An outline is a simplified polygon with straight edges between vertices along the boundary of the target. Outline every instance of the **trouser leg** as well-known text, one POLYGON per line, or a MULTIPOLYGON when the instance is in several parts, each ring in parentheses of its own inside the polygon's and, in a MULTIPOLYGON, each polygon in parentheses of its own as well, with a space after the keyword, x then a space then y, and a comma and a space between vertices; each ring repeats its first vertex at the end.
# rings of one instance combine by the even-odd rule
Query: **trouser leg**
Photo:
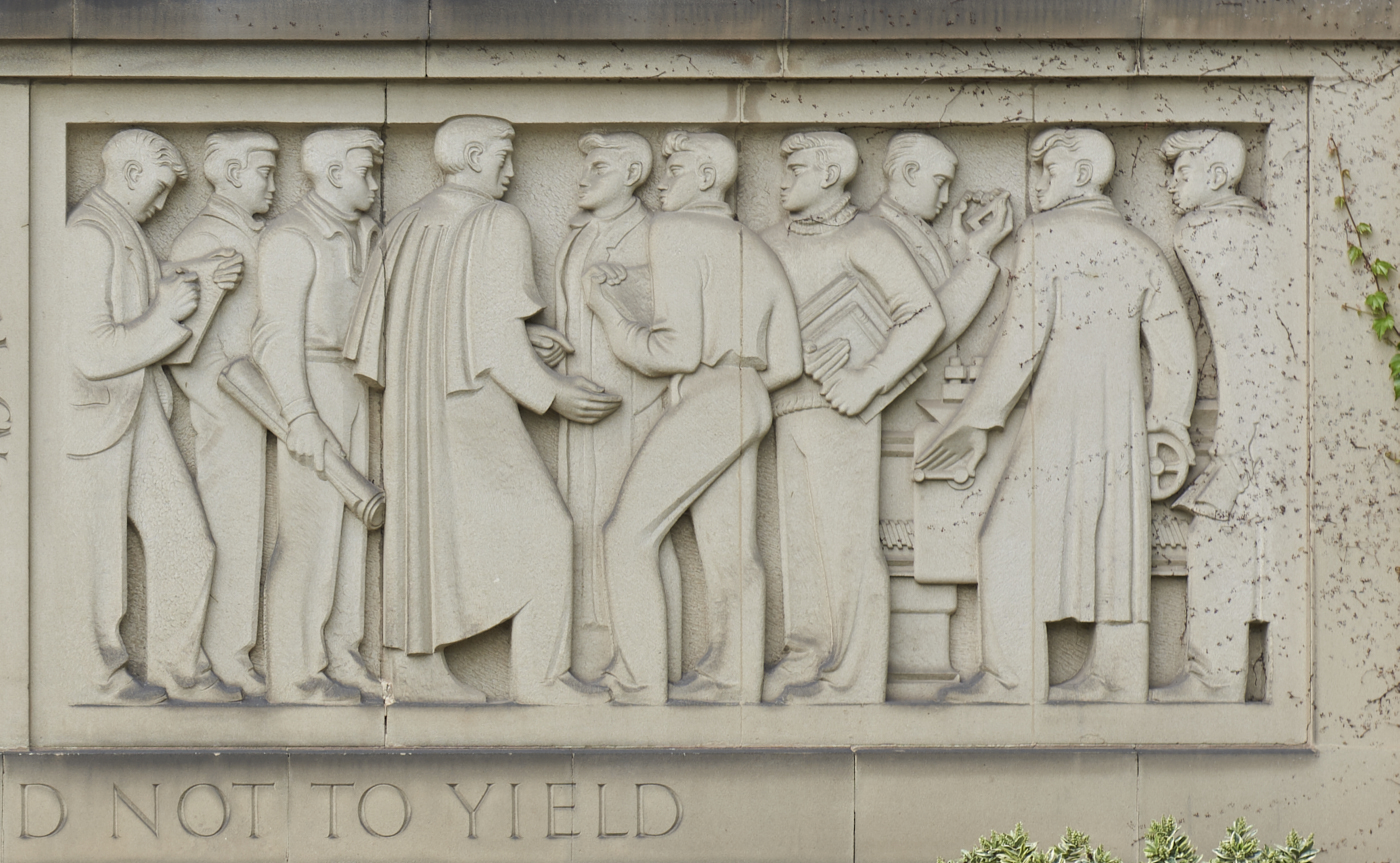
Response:
POLYGON ((278 447, 279 520, 278 537, 269 568, 267 583, 267 644, 269 699, 274 700, 295 696, 295 687, 321 675, 328 663, 325 632, 335 599, 346 508, 342 499, 332 486, 291 456, 284 444, 278 447))
MULTIPOLYGON (((775 420, 784 614, 784 656, 780 665, 785 683, 800 685, 814 681, 829 658, 834 624, 830 599, 823 576, 822 539, 813 487, 815 476, 807 453, 821 443, 814 417, 820 412, 809 410, 781 416, 775 420)), ((778 686, 769 696, 779 696, 778 686)))
POLYGON ((568 671, 571 653, 569 639, 571 628, 572 596, 561 584, 540 589, 513 618, 511 632, 511 657, 512 699, 520 703, 536 703, 549 700, 542 693, 568 671))
POLYGON ((1249 525, 1215 520, 1198 516, 1192 521, 1188 551, 1188 612, 1187 641, 1190 670, 1207 685, 1234 700, 1243 701, 1248 663, 1248 624, 1253 616, 1257 561, 1254 529, 1249 525))
POLYGON ((1025 541, 1033 523, 1032 501, 1025 488, 1013 478, 998 490, 986 520, 979 545, 978 599, 981 634, 981 668, 993 680, 971 700, 979 699, 1029 704, 1032 694, 1037 630, 1044 632, 1044 625, 1034 613, 1032 544, 1025 541))
MULTIPOLYGON (((365 565, 368 536, 366 525, 344 508, 342 500, 340 543, 333 607, 328 621, 325 639, 330 669, 337 678, 354 676, 363 665, 359 652, 365 629, 365 565)), ((341 442, 352 464, 363 474, 368 474, 368 395, 364 386, 344 364, 317 363, 307 370, 315 394, 317 383, 322 383, 322 391, 334 389, 338 395, 328 425, 341 442)), ((354 686, 360 680, 341 680, 354 686)))
POLYGON ((692 504, 691 511, 703 569, 709 622, 709 646, 697 669, 721 688, 734 691, 738 702, 758 703, 762 691, 765 608, 765 575, 757 544, 756 507, 757 446, 751 446, 692 504))
POLYGON ((770 422, 767 395, 753 370, 730 367, 702 369, 682 381, 680 402, 669 409, 652 430, 631 465, 603 534, 610 613, 617 653, 611 672, 625 688, 645 691, 637 700, 664 702, 668 677, 667 613, 658 557, 661 542, 679 517, 748 446, 757 441, 770 422))
POLYGON ((148 385, 136 415, 128 514, 142 539, 146 566, 147 612, 147 679, 169 689, 198 687, 210 668, 200 645, 213 575, 214 547, 192 479, 173 438, 153 386, 148 385))
POLYGON ((119 629, 126 612, 128 501, 134 433, 130 430, 111 448, 93 455, 64 459, 68 496, 76 503, 72 515, 69 549, 76 596, 83 597, 79 605, 85 613, 81 626, 81 668, 75 669, 80 687, 88 691, 103 688, 127 665, 128 653, 119 629))
POLYGON ((214 574, 203 640, 204 649, 217 676, 239 685, 249 682, 253 670, 249 654, 257 639, 262 566, 265 487, 266 431, 246 410, 216 388, 215 379, 218 369, 210 368, 182 376, 183 389, 190 398, 190 415, 195 434, 196 485, 215 544, 214 574))
POLYGON ((879 541, 878 512, 881 424, 878 419, 868 423, 830 411, 808 411, 814 415, 805 452, 812 506, 811 516, 820 550, 819 583, 827 598, 831 616, 818 688, 798 698, 844 703, 876 703, 884 701, 887 673, 889 617, 889 573, 879 541))

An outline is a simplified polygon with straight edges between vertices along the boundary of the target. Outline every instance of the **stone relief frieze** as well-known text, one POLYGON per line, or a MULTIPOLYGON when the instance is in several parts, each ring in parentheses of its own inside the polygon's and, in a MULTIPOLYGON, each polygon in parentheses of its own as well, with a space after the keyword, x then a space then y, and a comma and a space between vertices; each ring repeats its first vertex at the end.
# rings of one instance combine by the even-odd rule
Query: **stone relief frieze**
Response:
POLYGON ((940 128, 763 128, 761 135, 711 126, 546 129, 468 114, 413 131, 415 158, 397 149, 396 128, 203 127, 202 204, 156 237, 147 230, 177 184, 196 186, 193 153, 142 127, 116 131, 101 145, 100 172, 67 216, 63 315, 71 368, 63 467, 75 504, 74 599, 69 612, 70 705, 498 705, 811 705, 932 704, 952 715, 976 705, 1227 703, 1268 700, 1268 626, 1280 607, 1279 512, 1290 508, 1304 359, 1273 301, 1292 279, 1276 249, 1285 241, 1255 181, 1264 126, 1164 128, 1133 181, 1158 188, 1156 220, 1179 220, 1160 246, 1112 193, 1122 175, 1123 134, 1079 124, 1008 130, 985 152, 940 128), (406 185, 381 189, 394 158, 406 185), (136 589, 143 626, 123 622, 136 589), (969 160, 982 186, 959 179, 969 160))

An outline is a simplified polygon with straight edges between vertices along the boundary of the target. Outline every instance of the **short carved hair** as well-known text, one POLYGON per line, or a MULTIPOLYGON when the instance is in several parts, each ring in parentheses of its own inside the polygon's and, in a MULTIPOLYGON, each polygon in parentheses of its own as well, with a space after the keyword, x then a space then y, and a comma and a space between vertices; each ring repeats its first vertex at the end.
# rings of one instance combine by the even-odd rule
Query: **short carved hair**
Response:
POLYGON ((203 168, 204 175, 211 185, 218 189, 229 163, 237 163, 242 167, 247 167, 252 152, 268 152, 276 154, 280 148, 277 139, 272 135, 264 132, 245 130, 231 130, 211 133, 206 140, 203 168))
POLYGON ((383 154, 383 142, 377 134, 367 129, 334 129, 315 132, 307 136, 303 141, 301 155, 301 169, 308 177, 315 178, 323 177, 330 166, 337 164, 343 164, 351 151, 361 149, 369 150, 375 164, 381 163, 383 154))
POLYGON ((1246 159, 1245 145, 1240 137, 1231 132, 1214 129, 1195 129, 1175 132, 1168 136, 1161 147, 1161 152, 1167 161, 1172 162, 1183 153, 1199 152, 1210 166, 1219 164, 1226 168, 1230 186, 1234 189, 1243 177, 1246 159))
POLYGON ((1085 128, 1052 128, 1039 133, 1031 143, 1030 156, 1034 164, 1043 164, 1044 157, 1051 149, 1062 148, 1091 163, 1093 171, 1092 183, 1101 191, 1113 177, 1116 161, 1115 149, 1107 136, 1098 130, 1085 128))
POLYGON ((662 143, 662 154, 664 158, 678 152, 695 152, 701 166, 710 165, 716 173, 716 187, 723 191, 731 187, 737 178, 738 168, 738 158, 737 145, 728 137, 719 133, 676 130, 667 133, 662 143))
POLYGON ((855 143, 848 135, 834 131, 807 131, 792 133, 785 137, 780 146, 781 154, 786 157, 797 151, 813 151, 817 158, 825 165, 836 165, 840 172, 839 182, 843 187, 853 179, 859 167, 860 159, 855 143))
POLYGON ((958 166, 958 159, 951 149, 934 136, 922 132, 912 131, 903 131, 892 136, 889 142, 883 168, 886 178, 893 179, 907 163, 919 161, 921 157, 926 157, 928 161, 920 166, 927 168, 936 165, 947 167, 949 175, 958 166))
POLYGON ((580 138, 578 148, 585 155, 596 149, 605 149, 618 151, 623 155, 627 165, 638 164, 641 169, 640 176, 635 185, 639 186, 647 180, 652 169, 653 155, 650 145, 643 136, 632 132, 614 132, 610 133, 592 132, 584 135, 580 138))
POLYGON ((179 179, 185 179, 188 175, 184 160, 176 146, 163 137, 145 129, 128 129, 117 133, 104 146, 101 155, 105 176, 112 177, 120 175, 128 163, 134 161, 149 167, 169 167, 179 179))
POLYGON ((484 146, 492 140, 512 140, 515 134, 513 126, 506 120, 488 116, 464 115, 450 118, 438 128, 434 141, 434 158, 441 171, 448 175, 457 174, 468 169, 467 150, 473 144, 484 146))

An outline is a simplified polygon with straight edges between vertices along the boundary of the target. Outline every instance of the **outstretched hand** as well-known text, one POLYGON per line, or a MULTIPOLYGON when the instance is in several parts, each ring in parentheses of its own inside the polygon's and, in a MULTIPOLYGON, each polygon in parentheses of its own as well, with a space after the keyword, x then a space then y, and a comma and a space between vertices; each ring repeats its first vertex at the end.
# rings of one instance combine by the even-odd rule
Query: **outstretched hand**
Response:
POLYGON ((585 378, 578 376, 562 376, 551 407, 562 416, 570 421, 582 424, 594 424, 610 415, 620 407, 622 401, 621 396, 606 392, 601 386, 585 378))
POLYGON ((955 470, 966 470, 967 476, 975 476, 975 470, 987 451, 987 430, 967 426, 951 425, 922 452, 915 454, 914 465, 916 470, 928 475, 942 473, 951 475, 955 470))

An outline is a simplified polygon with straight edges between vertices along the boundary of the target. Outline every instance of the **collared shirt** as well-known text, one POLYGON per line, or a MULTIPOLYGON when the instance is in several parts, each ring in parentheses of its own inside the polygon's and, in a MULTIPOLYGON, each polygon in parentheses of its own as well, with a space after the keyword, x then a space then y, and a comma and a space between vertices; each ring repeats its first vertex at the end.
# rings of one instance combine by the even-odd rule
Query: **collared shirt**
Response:
POLYGON ((368 216, 347 218, 314 192, 310 192, 293 209, 269 223, 258 249, 258 316, 254 329, 252 354, 281 402, 287 422, 315 409, 304 373, 308 355, 340 355, 359 293, 359 283, 378 225, 368 216))

